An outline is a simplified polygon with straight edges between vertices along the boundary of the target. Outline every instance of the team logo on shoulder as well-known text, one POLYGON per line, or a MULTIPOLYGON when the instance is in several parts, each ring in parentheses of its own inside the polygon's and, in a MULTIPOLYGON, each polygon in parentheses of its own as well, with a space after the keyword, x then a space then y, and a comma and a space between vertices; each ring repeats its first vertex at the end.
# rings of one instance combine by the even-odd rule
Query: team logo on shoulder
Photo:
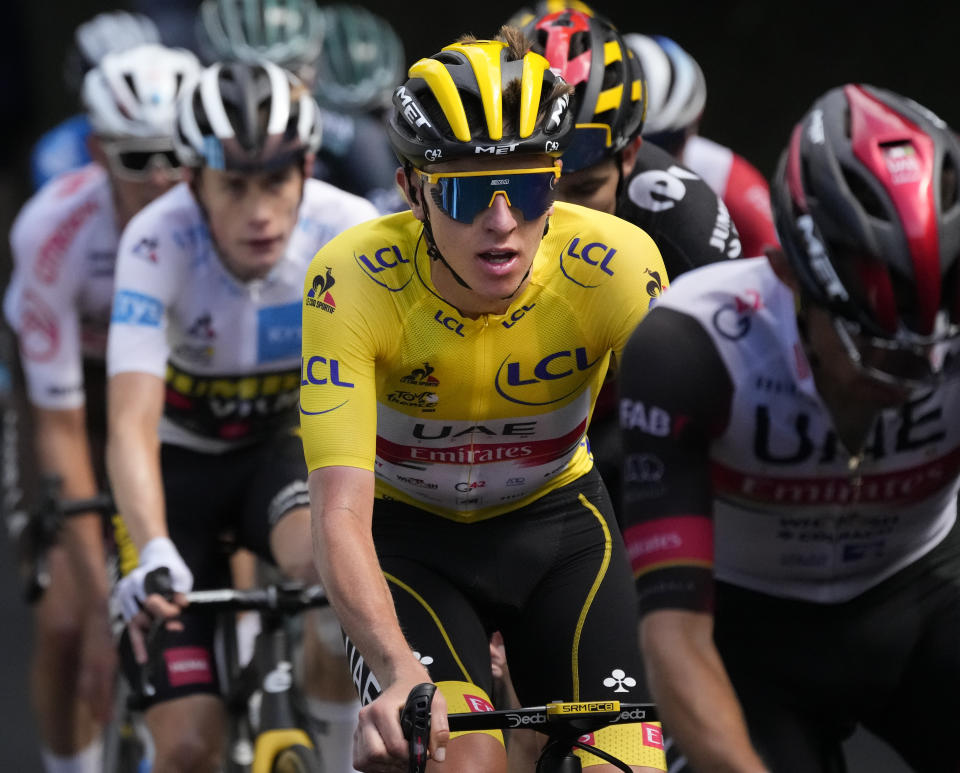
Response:
POLYGON ((400 382, 420 386, 438 386, 440 382, 437 378, 432 375, 434 369, 428 362, 424 362, 422 368, 416 368, 408 375, 401 378, 400 382))
POLYGON ((650 270, 649 268, 645 268, 644 273, 649 275, 650 279, 646 286, 646 290, 650 298, 650 307, 654 304, 657 298, 659 298, 663 291, 663 284, 659 272, 650 270))
POLYGON ((335 280, 332 275, 332 267, 326 267, 326 273, 322 275, 318 273, 313 280, 311 288, 307 293, 305 300, 305 304, 311 307, 318 308, 329 313, 334 313, 336 306, 334 299, 330 291, 335 284, 335 280))
POLYGON ((133 254, 141 259, 154 264, 158 262, 157 252, 156 251, 160 240, 156 237, 143 237, 132 249, 133 254))

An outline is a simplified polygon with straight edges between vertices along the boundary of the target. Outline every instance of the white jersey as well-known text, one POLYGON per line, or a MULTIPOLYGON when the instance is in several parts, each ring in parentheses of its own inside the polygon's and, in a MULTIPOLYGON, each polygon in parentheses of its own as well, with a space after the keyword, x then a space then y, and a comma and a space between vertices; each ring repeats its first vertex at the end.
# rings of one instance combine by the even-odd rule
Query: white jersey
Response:
POLYGON ((84 405, 83 358, 104 359, 113 290, 114 272, 119 236, 111 190, 106 172, 94 163, 75 171, 66 173, 52 180, 28 201, 15 220, 10 237, 14 263, 10 283, 4 296, 4 313, 11 327, 17 332, 29 397, 32 404, 51 410, 73 409, 84 405))
POLYGON ((178 185, 143 209, 124 231, 118 255, 116 287, 107 358, 108 377, 125 371, 154 374, 166 381, 166 401, 160 440, 206 452, 216 452, 258 439, 280 427, 295 424, 300 380, 302 290, 307 268, 317 249, 341 231, 378 215, 370 202, 315 179, 306 180, 298 220, 283 257, 263 279, 243 283, 228 271, 218 256, 201 211, 186 184, 178 185))
POLYGON ((793 294, 776 276, 763 258, 709 266, 679 278, 657 303, 696 318, 711 338, 734 384, 727 423, 710 445, 714 496, 714 557, 716 578, 765 593, 827 603, 848 600, 920 558, 944 538, 956 519, 960 469, 960 381, 950 381, 937 389, 915 394, 904 406, 884 411, 872 429, 861 455, 852 457, 839 441, 831 416, 818 393, 798 333, 793 294))

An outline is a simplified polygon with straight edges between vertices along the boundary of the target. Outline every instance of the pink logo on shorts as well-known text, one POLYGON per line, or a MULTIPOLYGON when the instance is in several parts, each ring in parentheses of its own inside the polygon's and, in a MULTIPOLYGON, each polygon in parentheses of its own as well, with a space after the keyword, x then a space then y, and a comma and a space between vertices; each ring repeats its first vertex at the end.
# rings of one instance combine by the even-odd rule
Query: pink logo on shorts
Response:
POLYGON ((471 712, 485 712, 494 711, 494 708, 490 702, 483 697, 470 695, 464 695, 464 698, 471 712))
POLYGON ((663 742, 662 731, 659 726, 645 723, 642 723, 643 737, 643 741, 644 745, 654 747, 659 749, 663 749, 663 742))
POLYGON ((212 671, 209 652, 205 649, 200 647, 177 647, 168 649, 163 653, 166 664, 169 684, 173 687, 179 687, 194 684, 209 684, 213 682, 212 671))
POLYGON ((581 743, 588 746, 595 746, 596 744, 595 733, 589 733, 579 737, 578 740, 581 743))

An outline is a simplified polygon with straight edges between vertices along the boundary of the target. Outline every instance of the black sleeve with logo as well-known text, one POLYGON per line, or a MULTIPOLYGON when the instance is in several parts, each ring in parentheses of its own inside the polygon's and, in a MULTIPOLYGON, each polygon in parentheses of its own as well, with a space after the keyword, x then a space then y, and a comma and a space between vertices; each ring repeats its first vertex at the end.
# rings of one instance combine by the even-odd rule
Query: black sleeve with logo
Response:
POLYGON ((635 576, 641 614, 660 608, 678 608, 705 611, 713 609, 712 495, 709 453, 711 440, 726 427, 733 393, 732 380, 709 335, 694 318, 671 309, 655 308, 636 329, 624 350, 619 409, 619 416, 623 445, 623 463, 621 515, 625 538, 635 576))
POLYGON ((660 249, 670 279, 698 266, 742 256, 739 236, 724 204, 704 181, 663 150, 645 141, 639 149, 634 170, 626 182, 618 206, 617 215, 641 228, 648 233, 660 249))

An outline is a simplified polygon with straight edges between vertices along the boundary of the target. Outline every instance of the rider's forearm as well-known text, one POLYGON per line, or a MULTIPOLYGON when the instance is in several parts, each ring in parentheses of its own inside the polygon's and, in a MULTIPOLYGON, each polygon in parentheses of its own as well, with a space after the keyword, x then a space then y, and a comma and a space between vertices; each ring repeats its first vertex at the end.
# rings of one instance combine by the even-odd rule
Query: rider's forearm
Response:
POLYGON ((392 598, 378 561, 371 533, 371 516, 373 496, 372 475, 359 485, 339 485, 333 468, 311 472, 310 487, 315 559, 326 592, 344 630, 356 646, 384 690, 403 675, 422 669, 413 656, 400 628, 392 598))
POLYGON ((659 610, 645 615, 640 624, 640 640, 651 690, 666 732, 674 738, 694 770, 721 773, 759 773, 767 768, 751 744, 741 708, 712 638, 712 619, 711 615, 675 610, 659 610))
MULTIPOLYGON (((44 473, 57 475, 62 481, 60 496, 65 500, 85 499, 97 495, 97 485, 90 455, 84 409, 53 410, 34 407, 35 442, 39 464, 44 473)), ((93 609, 104 606, 109 593, 101 516, 95 512, 87 515, 73 516, 67 519, 62 530, 63 542, 83 597, 93 609)))
POLYGON ((123 373, 110 378, 108 402, 109 424, 107 451, 107 467, 115 503, 137 548, 142 549, 151 539, 168 536, 165 514, 160 462, 160 448, 158 428, 162 407, 162 381, 143 374, 123 373), (142 407, 142 398, 137 394, 141 389, 154 390, 160 388, 159 405, 152 405, 156 400, 148 400, 147 410, 142 407))

